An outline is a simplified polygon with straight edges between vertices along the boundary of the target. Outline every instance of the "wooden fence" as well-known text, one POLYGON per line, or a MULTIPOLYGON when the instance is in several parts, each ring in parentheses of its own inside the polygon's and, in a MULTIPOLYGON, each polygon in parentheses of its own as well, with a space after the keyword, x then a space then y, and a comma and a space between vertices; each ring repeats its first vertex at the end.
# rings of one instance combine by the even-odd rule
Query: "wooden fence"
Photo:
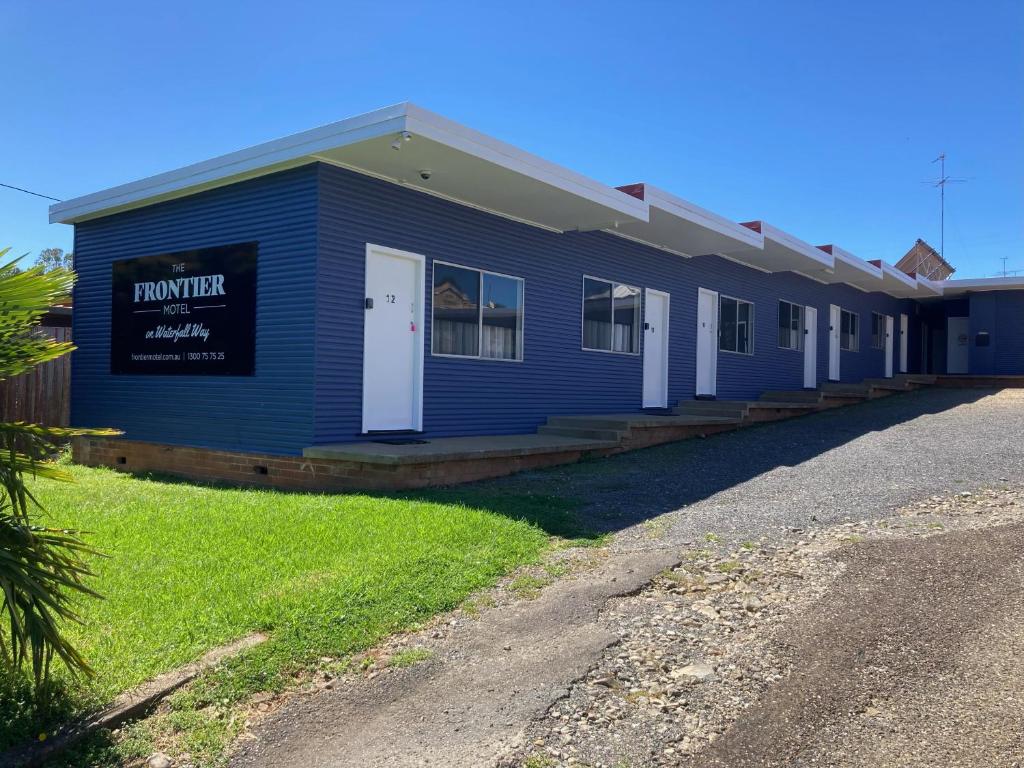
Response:
MULTIPOLYGON (((32 371, 0 382, 0 421, 21 421, 49 426, 68 426, 70 422, 70 355, 65 355, 56 360, 43 364, 32 371)), ((57 341, 71 341, 71 329, 64 327, 40 327, 40 331, 48 334, 57 341)))

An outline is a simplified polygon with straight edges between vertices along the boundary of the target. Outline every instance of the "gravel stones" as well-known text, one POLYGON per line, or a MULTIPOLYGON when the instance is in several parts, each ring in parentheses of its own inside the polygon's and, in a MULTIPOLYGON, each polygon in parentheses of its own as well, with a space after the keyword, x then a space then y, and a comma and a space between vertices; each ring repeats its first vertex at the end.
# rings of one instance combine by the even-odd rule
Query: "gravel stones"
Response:
MULTIPOLYGON (((665 573, 638 594, 611 602, 602 617, 607 626, 619 635, 621 641, 541 719, 526 729, 523 742, 501 765, 585 766, 603 768, 691 765, 749 708, 794 670, 786 645, 777 640, 794 617, 815 606, 844 568, 841 559, 829 556, 841 547, 857 547, 879 539, 923 537, 1024 519, 1024 499, 1018 490, 999 488, 932 496, 908 506, 888 520, 848 522, 831 528, 802 531, 775 542, 765 539, 732 549, 718 545, 686 550, 684 565, 665 573)), ((873 703, 865 706, 863 716, 888 728, 884 710, 873 703)))

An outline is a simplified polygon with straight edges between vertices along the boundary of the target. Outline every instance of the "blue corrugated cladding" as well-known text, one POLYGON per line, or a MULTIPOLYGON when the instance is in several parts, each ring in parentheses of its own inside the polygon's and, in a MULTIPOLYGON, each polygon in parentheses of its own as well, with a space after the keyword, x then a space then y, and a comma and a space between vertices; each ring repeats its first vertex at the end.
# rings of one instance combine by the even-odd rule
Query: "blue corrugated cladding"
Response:
MULTIPOLYGON (((353 441, 361 431, 362 345, 365 246, 369 243, 420 253, 427 258, 427 276, 424 391, 424 431, 431 436, 529 432, 551 415, 639 410, 642 402, 642 357, 581 350, 581 303, 583 274, 669 292, 671 296, 669 403, 694 396, 696 304, 698 286, 755 303, 755 354, 718 353, 718 397, 753 398, 768 389, 799 389, 803 382, 803 353, 777 347, 777 315, 779 299, 818 307, 818 380, 827 378, 829 303, 860 314, 860 352, 841 352, 841 380, 852 381, 884 375, 884 352, 871 348, 871 311, 893 315, 897 333, 901 311, 910 315, 911 345, 918 332, 915 303, 844 286, 828 286, 792 273, 768 274, 716 257, 683 258, 605 233, 552 233, 342 169, 320 165, 320 212, 316 346, 316 442, 353 441), (515 275, 525 279, 525 349, 522 363, 430 356, 430 273, 433 259, 515 275)), ((894 370, 898 370, 898 338, 894 343, 894 370)), ((915 355, 907 355, 914 371, 915 355)))
POLYGON ((974 293, 969 296, 970 328, 970 372, 978 374, 1021 375, 1024 371, 1024 292, 1012 291, 974 293), (980 332, 987 332, 989 336, 989 347, 977 347, 977 337, 980 332))
POLYGON ((75 264, 79 277, 75 291, 73 336, 78 347, 72 365, 72 423, 84 426, 111 426, 121 428, 128 439, 274 453, 295 453, 313 442, 314 362, 314 326, 317 207, 317 168, 311 165, 76 225, 75 264), (109 374, 111 290, 111 262, 121 259, 245 241, 259 242, 257 303, 255 332, 256 364, 253 377, 117 376, 109 374))

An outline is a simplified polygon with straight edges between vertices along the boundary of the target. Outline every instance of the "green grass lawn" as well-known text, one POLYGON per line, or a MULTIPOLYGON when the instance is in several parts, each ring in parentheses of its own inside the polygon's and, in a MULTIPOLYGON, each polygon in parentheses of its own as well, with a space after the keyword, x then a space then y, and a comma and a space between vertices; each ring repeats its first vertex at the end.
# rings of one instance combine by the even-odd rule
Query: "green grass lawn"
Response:
POLYGON ((108 557, 93 560, 98 576, 92 584, 106 599, 80 602, 85 624, 67 629, 97 671, 93 680, 68 681, 59 668, 56 681, 65 691, 48 711, 42 711, 22 685, 0 697, 0 749, 54 726, 59 720, 106 703, 119 692, 162 672, 198 658, 206 650, 259 629, 269 632, 271 640, 178 698, 183 722, 214 700, 222 704, 257 691, 281 689, 291 674, 323 656, 342 658, 370 646, 385 636, 459 604, 471 592, 491 584, 514 567, 534 560, 549 545, 551 534, 574 536, 572 513, 565 502, 536 496, 487 497, 469 492, 443 491, 404 495, 314 494, 220 488, 124 475, 109 470, 71 467, 75 485, 39 480, 33 486, 50 523, 89 531, 85 538, 108 557))

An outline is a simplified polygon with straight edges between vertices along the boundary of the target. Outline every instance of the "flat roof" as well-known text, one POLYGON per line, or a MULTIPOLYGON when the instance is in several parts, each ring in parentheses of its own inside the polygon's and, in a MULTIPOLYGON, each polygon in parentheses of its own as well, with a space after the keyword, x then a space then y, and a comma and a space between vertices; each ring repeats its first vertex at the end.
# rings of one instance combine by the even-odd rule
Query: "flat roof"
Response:
POLYGON ((735 260, 766 272, 793 271, 819 280, 819 274, 829 273, 833 266, 833 257, 798 238, 764 221, 757 220, 742 223, 742 226, 761 235, 763 239, 763 249, 749 248, 734 254, 735 260))
POLYGON ((956 295, 972 290, 1024 289, 1024 278, 985 278, 973 280, 932 281, 910 276, 879 260, 871 264, 834 245, 815 247, 789 233, 760 220, 740 224, 647 183, 612 187, 467 127, 408 102, 404 102, 162 173, 51 205, 50 222, 72 224, 173 199, 306 164, 321 162, 338 166, 486 211, 558 232, 602 230, 684 256, 717 254, 766 272, 792 271, 825 283, 844 283, 868 291, 881 291, 899 297, 956 295))
POLYGON ((1024 275, 1019 276, 994 277, 986 278, 969 278, 939 281, 928 281, 930 285, 940 288, 942 296, 956 296, 972 292, 1010 290, 1024 290, 1024 275))
POLYGON ((443 197, 559 231, 603 228, 621 222, 647 221, 648 205, 635 197, 411 104, 401 103, 160 174, 59 203, 50 207, 50 222, 75 223, 318 161, 344 166, 443 197))
POLYGON ((618 189, 647 203, 649 207, 649 222, 623 223, 607 231, 688 257, 712 254, 728 254, 750 249, 761 250, 764 246, 763 236, 706 209, 649 184, 640 183, 618 187, 618 189))

